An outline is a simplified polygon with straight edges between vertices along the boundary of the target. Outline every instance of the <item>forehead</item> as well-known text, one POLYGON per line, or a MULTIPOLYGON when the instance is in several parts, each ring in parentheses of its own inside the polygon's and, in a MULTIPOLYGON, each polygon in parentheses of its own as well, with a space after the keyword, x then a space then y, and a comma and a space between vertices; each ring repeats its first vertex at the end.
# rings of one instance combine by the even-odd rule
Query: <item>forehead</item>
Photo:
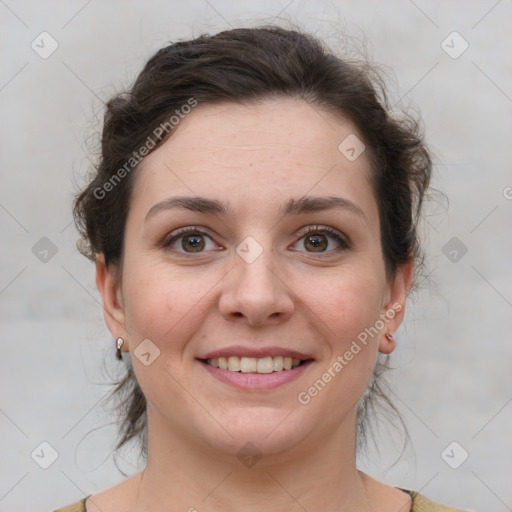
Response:
POLYGON ((339 147, 348 137, 361 138, 352 122, 301 100, 289 99, 274 99, 250 104, 226 103, 199 105, 181 120, 169 139, 144 159, 137 170, 133 201, 152 202, 167 197, 171 191, 193 195, 225 197, 228 192, 234 200, 240 198, 242 206, 248 198, 255 200, 255 195, 264 196, 269 200, 276 200, 284 194, 288 196, 299 196, 312 192, 330 194, 341 187, 345 195, 363 196, 369 187, 369 164, 365 151, 355 160, 349 160, 339 147))

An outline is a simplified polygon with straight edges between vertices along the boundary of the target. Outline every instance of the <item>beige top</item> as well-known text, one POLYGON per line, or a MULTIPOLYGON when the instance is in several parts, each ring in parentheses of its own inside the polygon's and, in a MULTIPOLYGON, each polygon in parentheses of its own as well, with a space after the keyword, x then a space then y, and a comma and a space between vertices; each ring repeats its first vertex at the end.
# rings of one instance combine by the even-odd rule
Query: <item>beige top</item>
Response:
MULTIPOLYGON (((410 512, 463 512, 458 509, 436 503, 420 494, 415 491, 400 489, 412 496, 413 504, 410 512)), ((75 503, 55 510, 52 512, 87 512, 85 503, 88 496, 75 503)))

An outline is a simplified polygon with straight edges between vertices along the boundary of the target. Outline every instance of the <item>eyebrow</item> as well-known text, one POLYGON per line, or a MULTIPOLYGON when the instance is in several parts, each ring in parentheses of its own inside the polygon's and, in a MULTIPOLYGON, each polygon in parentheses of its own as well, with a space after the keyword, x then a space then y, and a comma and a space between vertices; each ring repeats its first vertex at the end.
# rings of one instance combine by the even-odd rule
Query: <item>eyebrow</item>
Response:
MULTIPOLYGON (((367 217, 361 208, 350 200, 335 196, 320 197, 304 196, 299 199, 290 199, 280 210, 281 215, 299 215, 307 213, 337 209, 342 209, 354 213, 363 218, 366 223, 368 223, 367 217)), ((222 201, 201 197, 179 196, 166 199, 158 203, 151 207, 146 216, 145 221, 160 212, 172 209, 187 209, 194 212, 215 214, 224 217, 234 214, 233 210, 229 203, 222 201)))

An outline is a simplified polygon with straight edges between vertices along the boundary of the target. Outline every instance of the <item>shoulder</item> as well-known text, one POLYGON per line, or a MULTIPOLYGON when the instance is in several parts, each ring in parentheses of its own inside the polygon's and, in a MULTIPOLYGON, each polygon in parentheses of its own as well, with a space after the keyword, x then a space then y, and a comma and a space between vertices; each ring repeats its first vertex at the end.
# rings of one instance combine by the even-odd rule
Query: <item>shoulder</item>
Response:
POLYGON ((79 501, 75 503, 62 507, 53 511, 54 512, 86 512, 85 502, 88 497, 88 496, 83 498, 79 501))
POLYGON ((94 494, 90 494, 79 501, 53 511, 54 512, 93 512, 116 511, 123 511, 128 510, 135 499, 142 473, 140 472, 126 479, 111 487, 94 494))
POLYGON ((411 512, 465 512, 458 509, 437 503, 415 491, 411 491, 403 489, 400 489, 410 494, 413 500, 413 504, 411 512))

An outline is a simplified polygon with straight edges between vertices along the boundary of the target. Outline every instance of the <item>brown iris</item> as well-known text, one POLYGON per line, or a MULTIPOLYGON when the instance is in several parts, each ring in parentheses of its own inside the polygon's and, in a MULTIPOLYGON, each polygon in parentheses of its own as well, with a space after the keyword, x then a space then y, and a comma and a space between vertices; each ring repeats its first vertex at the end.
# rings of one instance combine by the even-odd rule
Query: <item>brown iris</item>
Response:
POLYGON ((305 245, 308 249, 313 247, 313 252, 320 252, 326 249, 328 244, 324 235, 310 235, 305 238, 305 245))
POLYGON ((194 234, 196 235, 187 235, 182 237, 182 248, 187 251, 189 249, 193 249, 187 252, 200 252, 204 248, 205 244, 203 237, 200 235, 194 234), (188 240, 189 244, 186 246, 188 240))

